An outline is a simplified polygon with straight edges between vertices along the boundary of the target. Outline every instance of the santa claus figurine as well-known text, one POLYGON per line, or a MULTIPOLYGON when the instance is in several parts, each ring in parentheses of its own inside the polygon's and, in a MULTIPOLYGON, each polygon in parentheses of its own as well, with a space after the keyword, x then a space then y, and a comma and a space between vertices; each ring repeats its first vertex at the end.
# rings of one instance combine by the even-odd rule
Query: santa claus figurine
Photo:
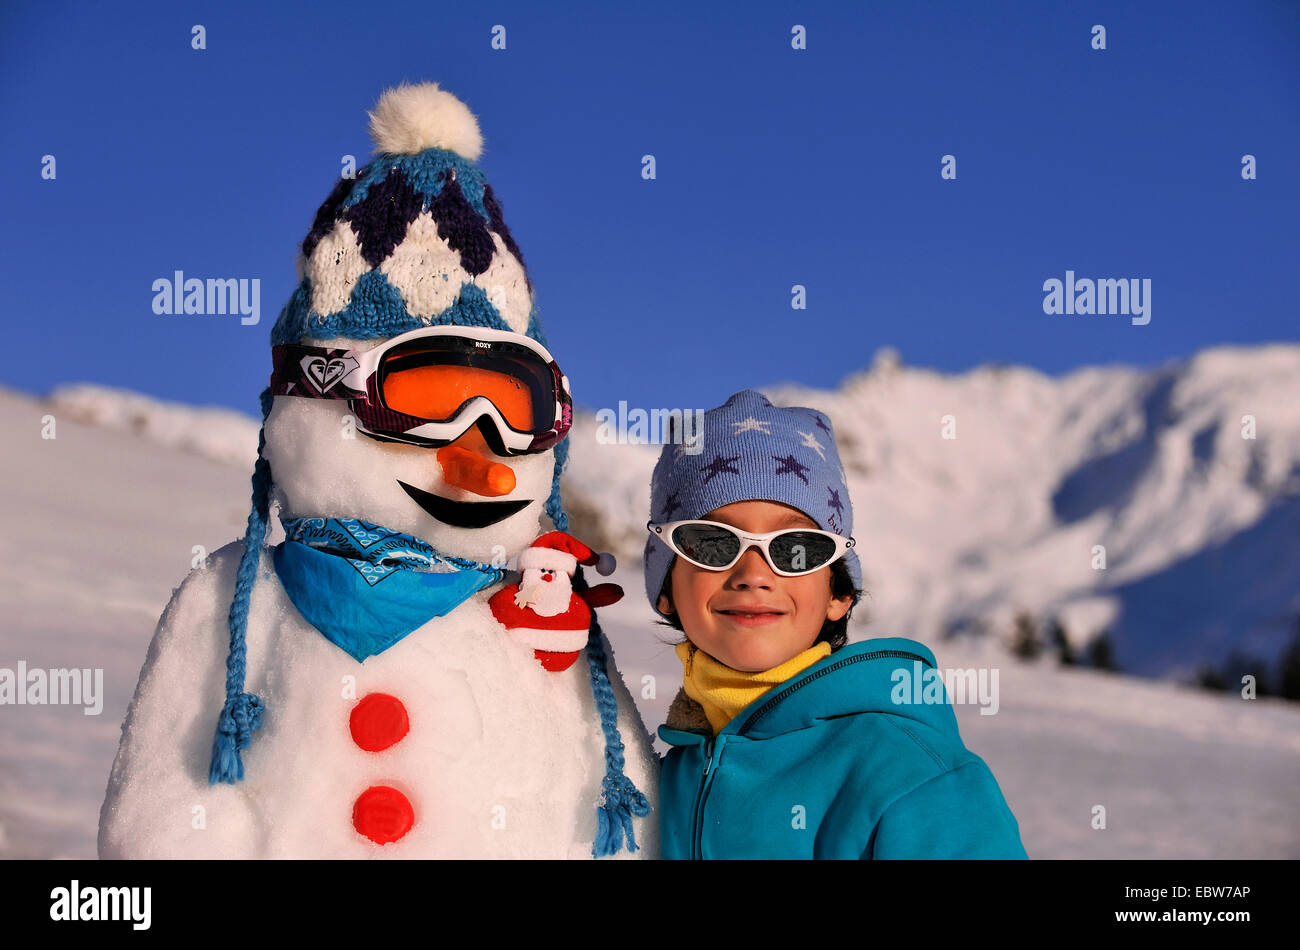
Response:
POLYGON ((599 554, 566 532, 555 530, 542 535, 518 555, 518 566, 522 575, 518 584, 508 584, 490 598, 489 604, 493 614, 515 640, 534 648, 534 654, 546 670, 556 672, 567 670, 575 661, 588 640, 592 609, 617 602, 625 593, 618 584, 606 583, 575 592, 571 581, 579 564, 593 566, 600 575, 607 576, 616 568, 612 553, 599 554))

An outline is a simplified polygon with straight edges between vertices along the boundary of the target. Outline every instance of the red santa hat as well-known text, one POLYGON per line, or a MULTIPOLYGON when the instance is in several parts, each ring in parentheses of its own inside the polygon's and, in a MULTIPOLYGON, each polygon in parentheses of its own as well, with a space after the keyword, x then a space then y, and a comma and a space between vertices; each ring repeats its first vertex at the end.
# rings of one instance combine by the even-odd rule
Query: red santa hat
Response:
POLYGON ((542 535, 519 555, 518 564, 521 571, 535 568, 562 571, 569 576, 573 576, 579 563, 594 567, 600 576, 607 576, 612 573, 616 565, 614 556, 609 553, 598 553, 568 533, 556 530, 542 535))

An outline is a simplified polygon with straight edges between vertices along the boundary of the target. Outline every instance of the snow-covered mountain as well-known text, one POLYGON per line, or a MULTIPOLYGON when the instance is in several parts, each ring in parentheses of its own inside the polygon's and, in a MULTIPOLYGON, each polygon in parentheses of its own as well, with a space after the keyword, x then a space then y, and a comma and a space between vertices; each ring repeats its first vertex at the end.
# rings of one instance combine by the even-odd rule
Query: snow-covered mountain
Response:
MULTIPOLYGON (((983 367, 955 376, 902 365, 895 351, 881 350, 871 367, 831 392, 788 386, 762 389, 775 404, 815 406, 832 419, 855 510, 855 533, 869 597, 859 636, 908 636, 928 641, 966 630, 1009 636, 1016 613, 1027 612, 1041 629, 1058 620, 1076 648, 1108 630, 1121 670, 1188 680, 1202 663, 1218 667, 1234 648, 1273 665, 1300 618, 1300 345, 1210 349, 1187 361, 1145 371, 1121 366, 1083 368, 1057 379, 1018 367, 983 367)), ((626 557, 640 558, 656 446, 597 445, 595 420, 587 416, 575 428, 571 482, 612 546, 626 557)))
MULTIPOLYGON (((908 636, 930 641, 965 632, 1009 638, 1016 614, 1026 613, 1041 632, 1057 621, 1078 651, 1107 632, 1120 670, 1190 681, 1201 666, 1220 667, 1234 650, 1274 666, 1300 621, 1300 345, 1251 348, 1218 347, 1150 371, 1118 366, 1083 368, 1056 379, 1021 367, 985 366, 955 376, 903 365, 893 349, 881 349, 870 367, 831 391, 788 386, 759 388, 777 404, 816 406, 832 419, 849 483, 868 597, 854 615, 857 636, 908 636)), ((640 560, 656 445, 599 442, 597 419, 591 410, 578 412, 564 485, 575 532, 631 565, 640 560)), ((256 445, 257 421, 228 410, 190 408, 118 390, 83 385, 55 390, 51 406, 82 421, 137 432, 148 439, 251 467, 256 445)))

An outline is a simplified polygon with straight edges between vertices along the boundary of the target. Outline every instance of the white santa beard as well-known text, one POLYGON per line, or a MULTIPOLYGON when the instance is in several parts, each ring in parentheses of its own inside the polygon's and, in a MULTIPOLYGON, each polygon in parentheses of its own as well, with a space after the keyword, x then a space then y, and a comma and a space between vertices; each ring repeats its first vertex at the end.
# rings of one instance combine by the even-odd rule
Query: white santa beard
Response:
POLYGON ((520 586, 536 598, 527 608, 539 616, 546 617, 556 616, 567 610, 572 598, 572 586, 566 575, 552 573, 552 581, 543 580, 543 570, 534 568, 524 570, 520 586))
POLYGON ((426 540, 440 551, 481 561, 503 563, 538 536, 545 504, 551 490, 555 462, 553 450, 507 459, 493 456, 493 460, 509 466, 515 472, 516 488, 508 494, 488 498, 446 483, 434 449, 378 441, 356 431, 353 438, 344 437, 347 404, 343 401, 277 396, 265 424, 266 454, 284 517, 345 517, 361 519, 426 540), (484 528, 460 528, 440 522, 422 509, 398 484, 398 479, 417 488, 456 501, 486 502, 528 499, 530 503, 511 516, 484 528))
MULTIPOLYGON (((358 663, 304 622, 280 586, 266 551, 249 609, 246 689, 267 703, 263 723, 242 755, 246 779, 232 786, 207 784, 215 721, 224 696, 227 614, 242 542, 231 543, 210 556, 208 568, 191 572, 163 614, 131 706, 100 819, 100 857, 334 858, 339 857, 590 857, 604 768, 604 740, 585 662, 559 673, 544 671, 528 646, 514 643, 492 616, 484 590, 442 619, 437 617, 383 653, 358 663), (351 825, 352 803, 366 787, 380 784, 394 786, 411 800, 417 821, 396 843, 379 846, 358 835, 351 825), (400 699, 410 715, 410 732, 389 750, 370 754, 354 745, 347 720, 356 701, 372 692, 386 692, 400 699)), ((625 684, 609 664, 626 758, 625 773, 656 806, 659 767, 625 684)), ((658 857, 657 811, 636 822, 637 857, 658 857)))

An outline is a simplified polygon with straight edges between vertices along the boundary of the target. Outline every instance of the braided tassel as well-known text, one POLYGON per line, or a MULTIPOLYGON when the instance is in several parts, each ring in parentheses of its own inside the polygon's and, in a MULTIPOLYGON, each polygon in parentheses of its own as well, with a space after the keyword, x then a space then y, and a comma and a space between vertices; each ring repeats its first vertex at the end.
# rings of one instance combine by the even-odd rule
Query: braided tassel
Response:
POLYGON ((244 771, 239 752, 248 747, 255 731, 259 728, 265 708, 258 696, 243 692, 246 660, 245 637, 252 589, 256 581, 262 545, 267 531, 271 477, 269 462, 264 458, 265 440, 264 426, 272 403, 271 390, 268 386, 260 396, 264 427, 259 432, 258 454, 252 478, 253 497, 244 540, 244 548, 238 568, 235 593, 228 616, 230 647, 227 658, 226 699, 218 720, 209 772, 210 785, 222 782, 233 784, 243 779, 244 771))
MULTIPOLYGON (((597 832, 593 847, 593 857, 614 855, 625 843, 629 852, 637 851, 632 816, 645 817, 651 808, 645 796, 624 773, 624 747, 617 725, 617 702, 607 675, 605 641, 594 610, 587 651, 593 691, 605 739, 606 775, 602 781, 603 799, 597 810, 597 832)), ((575 588, 585 589, 587 586, 580 567, 575 575, 575 588)))
MULTIPOLYGON (((606 774, 602 782, 603 796, 597 811, 597 832, 593 846, 593 857, 612 856, 626 843, 629 853, 637 850, 632 817, 645 817, 651 808, 645 796, 624 774, 624 749, 617 723, 617 704, 606 670, 606 654, 603 635, 594 610, 586 651, 593 691, 605 739, 606 774)), ((561 475, 567 461, 569 441, 565 438, 556 447, 552 491, 544 507, 556 530, 568 532, 569 520, 563 509, 560 492, 561 475)), ((572 583, 575 591, 587 590, 583 568, 578 566, 572 583)))

